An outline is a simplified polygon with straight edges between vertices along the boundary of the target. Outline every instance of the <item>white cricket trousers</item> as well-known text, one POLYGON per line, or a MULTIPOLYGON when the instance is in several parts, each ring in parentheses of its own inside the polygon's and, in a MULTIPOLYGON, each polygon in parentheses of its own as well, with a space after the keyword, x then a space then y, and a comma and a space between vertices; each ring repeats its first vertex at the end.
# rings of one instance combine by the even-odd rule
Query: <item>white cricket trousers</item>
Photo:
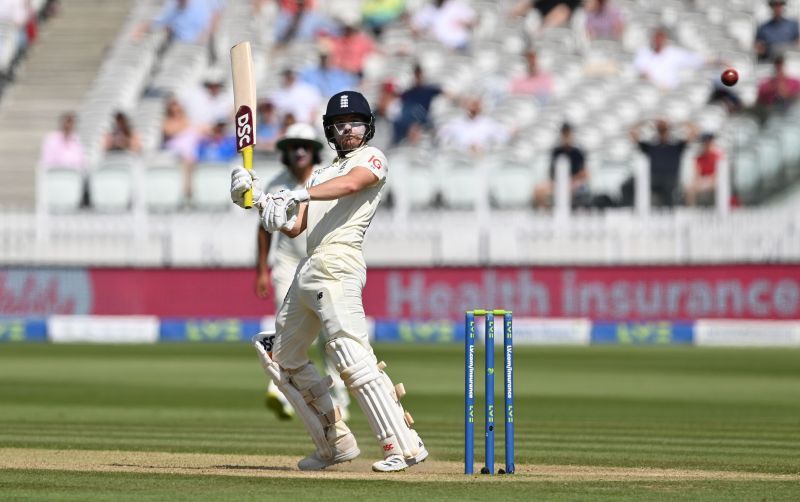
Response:
POLYGON ((284 369, 299 369, 309 362, 308 350, 318 334, 324 338, 326 343, 340 337, 348 337, 360 343, 371 353, 368 337, 366 317, 363 306, 362 291, 366 281, 366 267, 361 251, 345 245, 319 246, 312 255, 301 261, 287 295, 277 314, 276 323, 276 342, 271 356, 284 369))

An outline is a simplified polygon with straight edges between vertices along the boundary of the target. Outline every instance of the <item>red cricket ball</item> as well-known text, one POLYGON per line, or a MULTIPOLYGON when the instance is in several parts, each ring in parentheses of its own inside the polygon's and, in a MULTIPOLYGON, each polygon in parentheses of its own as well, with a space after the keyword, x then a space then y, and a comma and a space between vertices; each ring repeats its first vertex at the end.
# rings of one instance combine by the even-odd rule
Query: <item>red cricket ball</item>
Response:
POLYGON ((737 71, 731 68, 727 68, 721 75, 721 80, 723 84, 727 86, 731 86, 735 85, 738 81, 739 76, 737 71))

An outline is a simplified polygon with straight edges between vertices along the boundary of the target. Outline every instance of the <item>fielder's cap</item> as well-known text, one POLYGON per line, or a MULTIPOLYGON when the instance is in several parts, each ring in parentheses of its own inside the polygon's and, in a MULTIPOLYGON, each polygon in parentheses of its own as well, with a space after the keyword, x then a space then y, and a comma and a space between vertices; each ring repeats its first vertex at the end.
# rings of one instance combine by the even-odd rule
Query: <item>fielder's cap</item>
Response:
POLYGON ((323 123, 327 123, 334 118, 338 116, 353 114, 363 115, 368 121, 372 116, 371 108, 366 98, 360 92, 349 90, 340 92, 332 96, 328 102, 325 115, 323 117, 323 123))
POLYGON ((784 5, 787 3, 786 0, 769 0, 768 3, 770 5, 784 5))
POLYGON ((700 139, 701 142, 705 142, 713 140, 715 138, 715 134, 711 132, 703 132, 705 133, 701 134, 700 139))
POLYGON ((315 130, 311 125, 303 123, 296 123, 289 126, 283 138, 276 142, 277 149, 284 151, 291 143, 311 143, 314 149, 318 151, 322 148, 323 144, 319 141, 318 136, 315 130))

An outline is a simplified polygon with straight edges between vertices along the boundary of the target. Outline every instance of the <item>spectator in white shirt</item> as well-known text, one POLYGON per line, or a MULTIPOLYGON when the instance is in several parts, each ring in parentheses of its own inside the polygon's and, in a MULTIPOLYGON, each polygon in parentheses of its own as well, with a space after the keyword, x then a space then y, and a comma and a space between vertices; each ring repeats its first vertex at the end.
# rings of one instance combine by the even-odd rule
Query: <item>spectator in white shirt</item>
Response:
POLYGON ((30 5, 29 0, 0 0, 0 22, 12 24, 17 30, 17 46, 14 51, 24 50, 28 42, 27 35, 25 28, 33 13, 30 5))
POLYGON ((48 133, 43 140, 41 158, 41 165, 46 168, 59 167, 65 167, 83 171, 85 167, 84 151, 81 142, 74 132, 75 122, 75 116, 72 112, 64 114, 61 118, 61 125, 60 130, 48 133))
POLYGON ((425 5, 411 20, 411 27, 417 33, 423 32, 428 34, 450 49, 459 50, 465 50, 470 42, 471 29, 477 22, 476 12, 467 4, 460 0, 434 0, 433 2, 425 5))
POLYGON ((323 98, 314 86, 299 80, 293 69, 285 69, 283 73, 283 79, 282 86, 271 95, 270 99, 281 117, 291 114, 297 122, 313 124, 319 121, 318 111, 323 102, 323 98))
POLYGON ((680 84, 681 72, 686 69, 700 69, 705 63, 704 58, 700 55, 683 48, 669 45, 667 33, 664 28, 656 28, 652 35, 651 46, 640 48, 636 54, 634 61, 634 66, 642 78, 645 78, 661 89, 670 90, 677 88, 680 84))
POLYGON ((231 92, 225 92, 223 85, 224 79, 221 71, 214 69, 206 75, 202 87, 196 86, 184 93, 179 98, 193 125, 205 131, 210 130, 213 125, 219 121, 226 121, 231 118, 233 97, 231 92))
POLYGON ((467 99, 465 107, 468 116, 453 119, 445 124, 440 133, 440 138, 445 145, 451 146, 457 149, 474 153, 480 153, 485 150, 508 143, 511 134, 507 127, 495 120, 482 114, 482 104, 480 99, 474 97, 467 99))

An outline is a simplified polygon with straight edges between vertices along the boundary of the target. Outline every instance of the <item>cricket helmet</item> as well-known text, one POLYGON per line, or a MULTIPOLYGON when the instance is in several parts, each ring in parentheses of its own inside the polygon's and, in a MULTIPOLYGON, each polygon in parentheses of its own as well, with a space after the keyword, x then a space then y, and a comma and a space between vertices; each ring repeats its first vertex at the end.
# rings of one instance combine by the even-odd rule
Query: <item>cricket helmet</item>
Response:
POLYGON ((326 138, 329 143, 335 143, 332 125, 336 117, 353 114, 363 117, 364 121, 367 125, 363 143, 367 142, 374 136, 375 128, 375 120, 369 104, 366 98, 360 92, 348 90, 337 93, 330 98, 327 105, 326 112, 323 116, 323 125, 326 138))

